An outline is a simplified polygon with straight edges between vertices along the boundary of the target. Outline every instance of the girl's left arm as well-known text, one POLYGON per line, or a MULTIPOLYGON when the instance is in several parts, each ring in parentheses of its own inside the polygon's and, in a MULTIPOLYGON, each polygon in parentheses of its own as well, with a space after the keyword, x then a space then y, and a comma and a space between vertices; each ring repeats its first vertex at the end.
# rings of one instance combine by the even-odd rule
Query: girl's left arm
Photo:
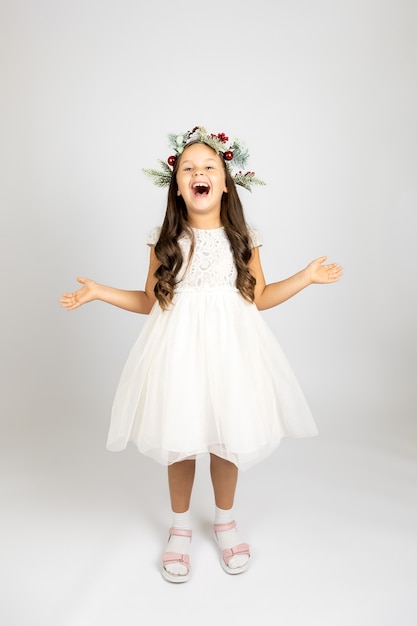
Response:
POLYGON ((295 295, 308 286, 314 284, 328 284, 336 282, 340 279, 343 273, 343 268, 336 263, 324 264, 328 257, 322 256, 312 261, 303 269, 292 276, 281 281, 267 284, 265 280, 260 259, 259 251, 259 247, 252 249, 252 257, 249 263, 249 269, 256 279, 255 294, 255 303, 260 311, 271 308, 284 302, 295 295))

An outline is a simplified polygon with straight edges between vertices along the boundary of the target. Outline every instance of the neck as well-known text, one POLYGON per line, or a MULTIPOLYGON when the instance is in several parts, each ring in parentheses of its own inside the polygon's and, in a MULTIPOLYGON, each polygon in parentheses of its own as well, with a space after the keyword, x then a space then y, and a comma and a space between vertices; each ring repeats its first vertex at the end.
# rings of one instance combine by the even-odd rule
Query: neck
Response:
POLYGON ((209 230, 219 228, 222 226, 221 220, 220 219, 220 215, 216 216, 212 216, 208 215, 207 216, 201 215, 202 216, 189 215, 188 217, 190 225, 194 228, 199 229, 209 230))

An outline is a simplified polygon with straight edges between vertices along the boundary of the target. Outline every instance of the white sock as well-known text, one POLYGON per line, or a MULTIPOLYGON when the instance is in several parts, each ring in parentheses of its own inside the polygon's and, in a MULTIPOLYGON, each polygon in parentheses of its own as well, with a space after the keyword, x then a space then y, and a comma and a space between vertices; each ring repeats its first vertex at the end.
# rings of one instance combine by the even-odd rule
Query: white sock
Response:
MULTIPOLYGON (((230 530, 222 531, 218 531, 216 535, 220 550, 229 549, 243 543, 235 527, 230 530)), ((216 506, 215 509, 215 517, 214 524, 226 524, 234 521, 233 508, 227 510, 221 509, 216 506)), ((232 569, 243 566, 248 561, 249 556, 244 554, 242 555, 236 555, 231 558, 228 564, 228 566, 232 569)))
MULTIPOLYGON (((191 537, 171 535, 167 543, 166 552, 174 552, 182 554, 189 554, 191 537)), ((172 522, 171 527, 176 529, 187 530, 191 530, 191 520, 190 511, 188 511, 181 513, 172 512, 172 522)), ((165 565, 165 569, 172 574, 182 576, 187 573, 187 568, 182 563, 171 563, 165 565)))

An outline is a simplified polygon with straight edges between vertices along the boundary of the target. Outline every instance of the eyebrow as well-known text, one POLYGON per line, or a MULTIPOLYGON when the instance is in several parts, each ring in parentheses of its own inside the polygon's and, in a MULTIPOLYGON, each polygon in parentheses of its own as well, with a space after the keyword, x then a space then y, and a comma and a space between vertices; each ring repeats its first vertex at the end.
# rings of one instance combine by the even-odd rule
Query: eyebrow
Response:
MULTIPOLYGON (((204 159, 203 158, 204 162, 211 161, 216 162, 216 159, 212 157, 208 157, 204 159)), ((182 161, 182 164, 186 163, 190 163, 194 162, 190 159, 184 159, 186 160, 182 161)))

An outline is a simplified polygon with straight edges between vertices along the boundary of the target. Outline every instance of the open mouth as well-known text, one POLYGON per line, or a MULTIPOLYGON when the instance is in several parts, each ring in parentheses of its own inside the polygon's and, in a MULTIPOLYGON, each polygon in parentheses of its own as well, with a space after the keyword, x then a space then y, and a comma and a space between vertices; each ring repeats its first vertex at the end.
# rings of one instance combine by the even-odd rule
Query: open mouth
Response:
POLYGON ((209 191, 209 186, 207 183, 203 182, 199 182, 194 184, 193 184, 192 188, 195 195, 201 196, 205 196, 208 195, 209 191))

